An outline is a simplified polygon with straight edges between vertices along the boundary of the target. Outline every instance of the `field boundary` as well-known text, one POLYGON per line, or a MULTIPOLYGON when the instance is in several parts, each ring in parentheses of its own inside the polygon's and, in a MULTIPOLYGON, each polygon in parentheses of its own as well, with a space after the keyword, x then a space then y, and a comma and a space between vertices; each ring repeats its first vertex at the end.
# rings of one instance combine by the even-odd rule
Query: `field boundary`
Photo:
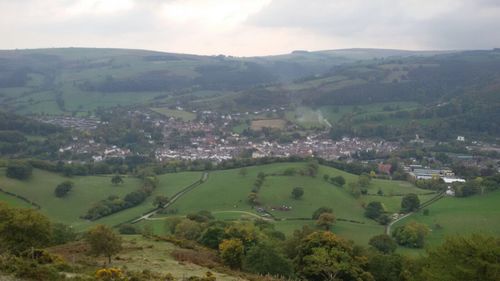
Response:
POLYGON ((7 191, 4 190, 0 188, 0 192, 10 196, 15 197, 33 206, 38 210, 42 209, 41 208, 41 206, 35 202, 32 201, 20 195, 7 191))
POLYGON ((445 192, 440 192, 440 193, 425 202, 419 206, 419 207, 416 211, 410 212, 389 223, 386 227, 385 232, 388 235, 390 235, 392 225, 410 216, 415 213, 416 213, 424 208, 429 206, 434 203, 445 197, 445 192))
POLYGON ((184 188, 180 191, 173 195, 169 202, 162 207, 155 208, 150 210, 151 211, 144 212, 142 216, 133 218, 124 222, 118 224, 113 227, 118 227, 124 224, 129 223, 134 224, 140 222, 140 221, 149 219, 150 217, 154 215, 160 210, 165 209, 172 205, 173 204, 180 198, 184 195, 203 183, 208 180, 208 176, 209 174, 208 172, 204 172, 201 177, 201 178, 184 188))

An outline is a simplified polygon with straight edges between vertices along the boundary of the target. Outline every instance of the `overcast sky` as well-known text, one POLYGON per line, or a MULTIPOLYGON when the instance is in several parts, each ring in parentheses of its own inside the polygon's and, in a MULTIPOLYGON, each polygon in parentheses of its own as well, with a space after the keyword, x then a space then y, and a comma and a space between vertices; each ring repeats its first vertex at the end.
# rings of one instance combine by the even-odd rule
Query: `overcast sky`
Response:
POLYGON ((0 0, 0 49, 55 47, 102 47, 135 48, 198 54, 221 54, 245 56, 288 53, 294 50, 318 50, 360 47, 406 49, 487 49, 500 46, 500 0, 0 0))

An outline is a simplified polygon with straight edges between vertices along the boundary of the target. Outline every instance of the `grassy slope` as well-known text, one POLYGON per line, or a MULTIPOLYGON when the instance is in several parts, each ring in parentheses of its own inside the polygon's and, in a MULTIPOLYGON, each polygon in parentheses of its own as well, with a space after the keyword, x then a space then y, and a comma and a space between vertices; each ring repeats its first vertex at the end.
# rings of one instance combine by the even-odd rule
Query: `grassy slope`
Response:
MULTIPOLYGON (((78 218, 83 214, 95 203, 112 195, 117 195, 121 197, 128 193, 137 189, 141 186, 141 181, 134 178, 125 178, 123 185, 115 186, 110 183, 110 176, 92 176, 67 178, 57 174, 35 169, 32 178, 26 181, 13 180, 4 176, 4 171, 0 170, 0 186, 4 189, 23 196, 41 205, 42 207, 41 212, 49 216, 52 220, 62 222, 71 225, 77 229, 83 229, 93 223, 78 218), (68 179, 75 183, 75 187, 66 198, 59 198, 55 197, 53 192, 56 185, 68 179)), ((125 210, 104 218, 95 221, 95 223, 100 223, 114 225, 138 216, 147 211, 153 208, 152 201, 156 195, 162 195, 171 196, 176 193, 181 189, 200 178, 201 173, 177 173, 164 175, 160 177, 160 185, 154 192, 152 196, 139 206, 125 210)), ((2 201, 4 197, 0 197, 2 201)))
POLYGON ((0 192, 0 202, 5 203, 10 207, 21 208, 31 208, 31 205, 26 202, 15 197, 10 195, 5 194, 0 192))
MULTIPOLYGON (((291 177, 281 176, 268 176, 259 193, 261 201, 265 207, 285 205, 292 206, 292 210, 287 212, 281 211, 272 212, 277 218, 309 218, 318 207, 327 206, 333 209, 338 218, 349 219, 364 222, 364 224, 356 224, 339 221, 333 230, 345 237, 366 245, 369 237, 383 232, 383 227, 364 217, 363 202, 367 203, 371 197, 355 199, 344 189, 331 185, 323 180, 323 173, 332 176, 341 175, 345 177, 348 182, 357 180, 357 176, 329 167, 321 166, 317 177, 295 176, 291 177), (305 190, 305 196, 300 200, 294 200, 289 196, 294 186, 302 186, 305 190)), ((279 163, 246 168, 248 173, 244 176, 240 174, 238 169, 211 172, 208 181, 178 200, 172 207, 178 210, 180 216, 201 210, 211 210, 219 219, 236 219, 250 216, 244 212, 255 212, 247 202, 247 197, 259 172, 269 173, 279 173, 290 167, 303 168, 305 163, 279 163)), ((391 190, 401 193, 415 192, 419 193, 423 191, 407 183, 397 181, 373 180, 370 189, 376 191, 380 188, 389 194, 391 190)), ((314 221, 304 221, 292 220, 276 222, 277 228, 289 234, 306 223, 314 225, 314 221)), ((147 222, 152 225, 156 233, 162 233, 165 229, 165 222, 161 220, 147 222)), ((385 197, 391 206, 399 206, 401 197, 385 197)))
POLYGON ((499 191, 479 196, 475 196, 468 198, 457 198, 447 197, 428 207, 430 213, 427 217, 420 213, 415 214, 397 223, 395 226, 403 225, 411 221, 415 221, 423 223, 429 226, 432 230, 427 240, 429 245, 436 245, 441 243, 445 236, 449 235, 475 233, 479 232, 487 234, 500 235, 500 208, 497 207, 500 202, 500 192, 499 191), (441 228, 437 227, 439 224, 441 228))
POLYGON ((49 216, 52 220, 66 223, 78 228, 88 224, 86 221, 79 219, 93 204, 112 195, 117 195, 121 197, 130 192, 140 187, 141 183, 138 179, 128 178, 124 179, 124 184, 119 186, 112 185, 110 181, 110 177, 104 176, 91 176, 67 178, 57 174, 35 169, 33 175, 29 180, 23 181, 16 180, 5 177, 4 172, 0 173, 0 185, 4 189, 23 196, 37 203, 42 206, 41 212, 49 216), (75 185, 72 191, 64 198, 59 198, 55 197, 54 192, 55 187, 64 180, 69 180, 73 181, 75 185))
MULTIPOLYGON (((141 271, 145 269, 155 272, 164 274, 169 273, 173 275, 176 280, 182 280, 182 278, 190 276, 196 276, 200 277, 204 276, 207 271, 214 273, 217 279, 223 281, 231 281, 242 280, 240 278, 217 272, 211 269, 187 262, 179 262, 172 257, 172 251, 181 249, 170 243, 148 239, 138 235, 127 235, 123 236, 123 250, 118 254, 119 259, 113 259, 113 267, 118 268, 125 268, 131 271, 141 271)), ((96 265, 101 265, 105 263, 106 257, 90 257, 81 252, 75 251, 79 244, 70 244, 62 245, 50 248, 49 251, 63 257, 68 262, 76 261, 77 264, 81 264, 88 273, 91 274, 101 267, 96 265)))
POLYGON ((170 117, 179 118, 183 120, 184 121, 190 121, 195 120, 196 116, 194 113, 186 111, 170 109, 166 108, 150 108, 154 111, 165 116, 170 117))

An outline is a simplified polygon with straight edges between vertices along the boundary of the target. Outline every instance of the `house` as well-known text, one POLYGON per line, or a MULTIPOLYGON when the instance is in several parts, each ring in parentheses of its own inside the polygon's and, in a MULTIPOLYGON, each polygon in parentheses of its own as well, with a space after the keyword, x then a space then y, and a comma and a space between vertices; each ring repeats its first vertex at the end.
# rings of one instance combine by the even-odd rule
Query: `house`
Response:
POLYGON ((387 164, 379 163, 378 166, 378 172, 381 174, 385 174, 389 175, 391 174, 391 170, 392 166, 391 164, 387 164))

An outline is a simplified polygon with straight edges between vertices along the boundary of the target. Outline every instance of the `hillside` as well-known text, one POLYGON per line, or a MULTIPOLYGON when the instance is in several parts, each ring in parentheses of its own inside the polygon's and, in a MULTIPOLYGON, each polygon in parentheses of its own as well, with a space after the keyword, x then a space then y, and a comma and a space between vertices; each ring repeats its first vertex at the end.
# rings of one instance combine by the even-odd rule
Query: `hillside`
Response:
POLYGON ((313 52, 295 52, 290 55, 243 58, 220 56, 201 56, 140 50, 76 48, 56 49, 46 49, 0 51, 0 103, 7 105, 11 111, 22 113, 38 113, 57 114, 73 112, 85 112, 101 107, 109 107, 121 105, 167 102, 181 102, 233 93, 259 86, 324 73, 334 66, 361 60, 397 56, 419 55, 421 52, 383 51, 365 49, 313 52))

